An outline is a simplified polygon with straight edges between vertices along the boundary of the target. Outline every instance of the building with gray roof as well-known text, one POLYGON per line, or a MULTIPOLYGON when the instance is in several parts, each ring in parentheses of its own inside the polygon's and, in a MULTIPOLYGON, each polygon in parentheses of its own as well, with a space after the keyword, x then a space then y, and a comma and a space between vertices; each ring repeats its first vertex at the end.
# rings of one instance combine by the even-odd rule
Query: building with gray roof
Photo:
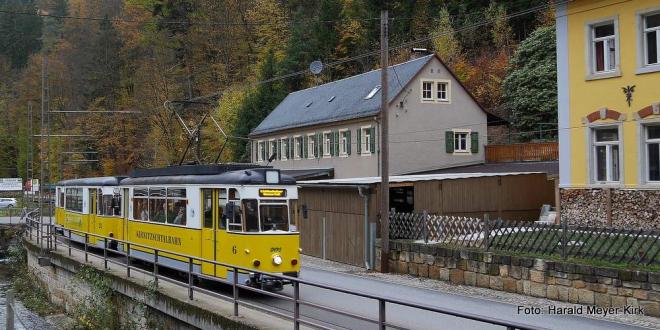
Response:
MULTIPOLYGON (((270 164, 276 168, 295 171, 316 169, 324 175, 339 178, 378 176, 378 143, 380 100, 380 69, 291 93, 250 133, 252 162, 265 165, 272 156, 273 160, 270 164)), ((388 67, 389 88, 390 156, 390 174, 398 175, 465 165, 480 164, 484 162, 484 145, 486 141, 488 115, 454 75, 436 55, 428 55, 388 67)))

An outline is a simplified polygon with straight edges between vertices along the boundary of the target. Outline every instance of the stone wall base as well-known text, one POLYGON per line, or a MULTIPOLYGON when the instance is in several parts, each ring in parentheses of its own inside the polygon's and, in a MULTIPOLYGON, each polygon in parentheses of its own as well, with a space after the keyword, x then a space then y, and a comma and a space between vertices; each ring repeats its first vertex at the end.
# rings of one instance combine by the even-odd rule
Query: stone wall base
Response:
MULTIPOLYGON (((643 308, 645 315, 660 317, 660 273, 598 267, 570 263, 523 257, 518 257, 487 252, 462 250, 458 250, 437 246, 413 243, 407 241, 390 241, 390 250, 389 266, 391 272, 406 274, 450 282, 456 284, 480 287, 566 302, 609 307, 638 306, 643 308)), ((380 266, 380 251, 378 248, 376 265, 380 266)))

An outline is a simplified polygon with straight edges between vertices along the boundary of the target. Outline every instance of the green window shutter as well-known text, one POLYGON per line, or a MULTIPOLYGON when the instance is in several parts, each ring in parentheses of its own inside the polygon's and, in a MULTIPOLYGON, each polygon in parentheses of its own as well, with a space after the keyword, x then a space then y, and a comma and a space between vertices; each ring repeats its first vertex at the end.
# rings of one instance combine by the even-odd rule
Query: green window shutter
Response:
POLYGON ((362 149, 361 142, 362 138, 361 134, 361 130, 359 127, 356 131, 357 135, 357 139, 356 150, 358 155, 361 154, 361 147, 362 149))
POLYGON ((478 132, 473 132, 470 134, 471 140, 471 152, 476 154, 477 153, 479 152, 479 143, 478 132))
POLYGON ((306 135, 302 137, 303 149, 303 153, 302 157, 306 159, 307 157, 308 159, 308 136, 306 135))
POLYGON ((323 140, 324 138, 322 133, 318 133, 317 135, 318 139, 318 150, 319 150, 318 154, 318 158, 322 158, 324 153, 324 142, 323 140))
POLYGON ((347 137, 346 136, 347 144, 347 155, 350 155, 351 153, 351 132, 349 129, 346 133, 347 137))
POLYGON ((453 153, 454 151, 454 135, 452 131, 447 131, 446 130, 445 135, 446 153, 453 153))
POLYGON ((294 158, 294 148, 295 150, 294 138, 290 137, 292 138, 289 138, 289 145, 288 143, 289 155, 290 157, 288 158, 294 158))
POLYGON ((370 147, 371 153, 375 153, 376 147, 376 138, 375 127, 371 127, 370 130, 371 134, 370 147))

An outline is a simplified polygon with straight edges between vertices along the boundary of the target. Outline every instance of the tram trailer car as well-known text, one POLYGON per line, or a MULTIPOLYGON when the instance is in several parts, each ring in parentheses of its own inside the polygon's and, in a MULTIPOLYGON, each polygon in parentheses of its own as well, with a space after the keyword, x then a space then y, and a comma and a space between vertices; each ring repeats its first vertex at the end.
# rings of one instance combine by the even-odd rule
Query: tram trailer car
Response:
MULTIPOLYGON (((236 166, 198 166, 169 167, 161 169, 137 170, 127 177, 101 177, 65 180, 57 183, 56 222, 64 236, 78 242, 125 252, 128 248, 110 238, 150 247, 130 246, 129 254, 132 258, 154 263, 154 252, 151 248, 183 254, 265 272, 297 276, 300 269, 300 239, 297 227, 299 217, 297 204, 298 191, 293 178, 282 174, 276 169, 251 167, 235 170, 236 166), (91 237, 86 241, 80 232, 109 237, 107 247, 104 239, 91 237)), ((193 271, 198 277, 228 280, 234 275, 232 269, 194 260, 193 271)), ((247 284, 272 290, 280 290, 285 283, 278 279, 240 271, 239 280, 247 284)), ((159 251, 157 264, 187 273, 189 266, 187 258, 159 251)))

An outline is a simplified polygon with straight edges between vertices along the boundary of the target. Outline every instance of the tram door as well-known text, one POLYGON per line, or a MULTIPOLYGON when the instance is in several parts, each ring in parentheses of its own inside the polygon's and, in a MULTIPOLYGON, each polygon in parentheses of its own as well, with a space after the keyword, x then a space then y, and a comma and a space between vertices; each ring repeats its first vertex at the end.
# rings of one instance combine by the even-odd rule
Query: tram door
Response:
MULTIPOLYGON (((202 216, 202 258, 221 262, 226 260, 222 259, 218 253, 222 241, 220 238, 225 235, 224 228, 222 224, 223 209, 226 202, 226 189, 206 189, 201 189, 203 215, 202 216)), ((210 263, 202 263, 202 270, 203 274, 224 278, 228 275, 226 267, 216 266, 210 263)))
MULTIPOLYGON (((88 189, 89 193, 88 212, 89 210, 88 217, 88 221, 87 232, 96 233, 97 223, 96 225, 97 203, 97 188, 88 189)), ((93 237, 90 237, 88 243, 95 244, 97 240, 93 237)))
MULTIPOLYGON (((202 258, 208 260, 216 260, 215 249, 216 234, 215 231, 216 208, 217 198, 213 198, 216 194, 215 189, 202 188, 201 191, 201 209, 203 210, 202 217, 202 258)), ((216 276, 216 273, 214 265, 210 263, 204 262, 202 265, 202 273, 206 275, 216 276)))

